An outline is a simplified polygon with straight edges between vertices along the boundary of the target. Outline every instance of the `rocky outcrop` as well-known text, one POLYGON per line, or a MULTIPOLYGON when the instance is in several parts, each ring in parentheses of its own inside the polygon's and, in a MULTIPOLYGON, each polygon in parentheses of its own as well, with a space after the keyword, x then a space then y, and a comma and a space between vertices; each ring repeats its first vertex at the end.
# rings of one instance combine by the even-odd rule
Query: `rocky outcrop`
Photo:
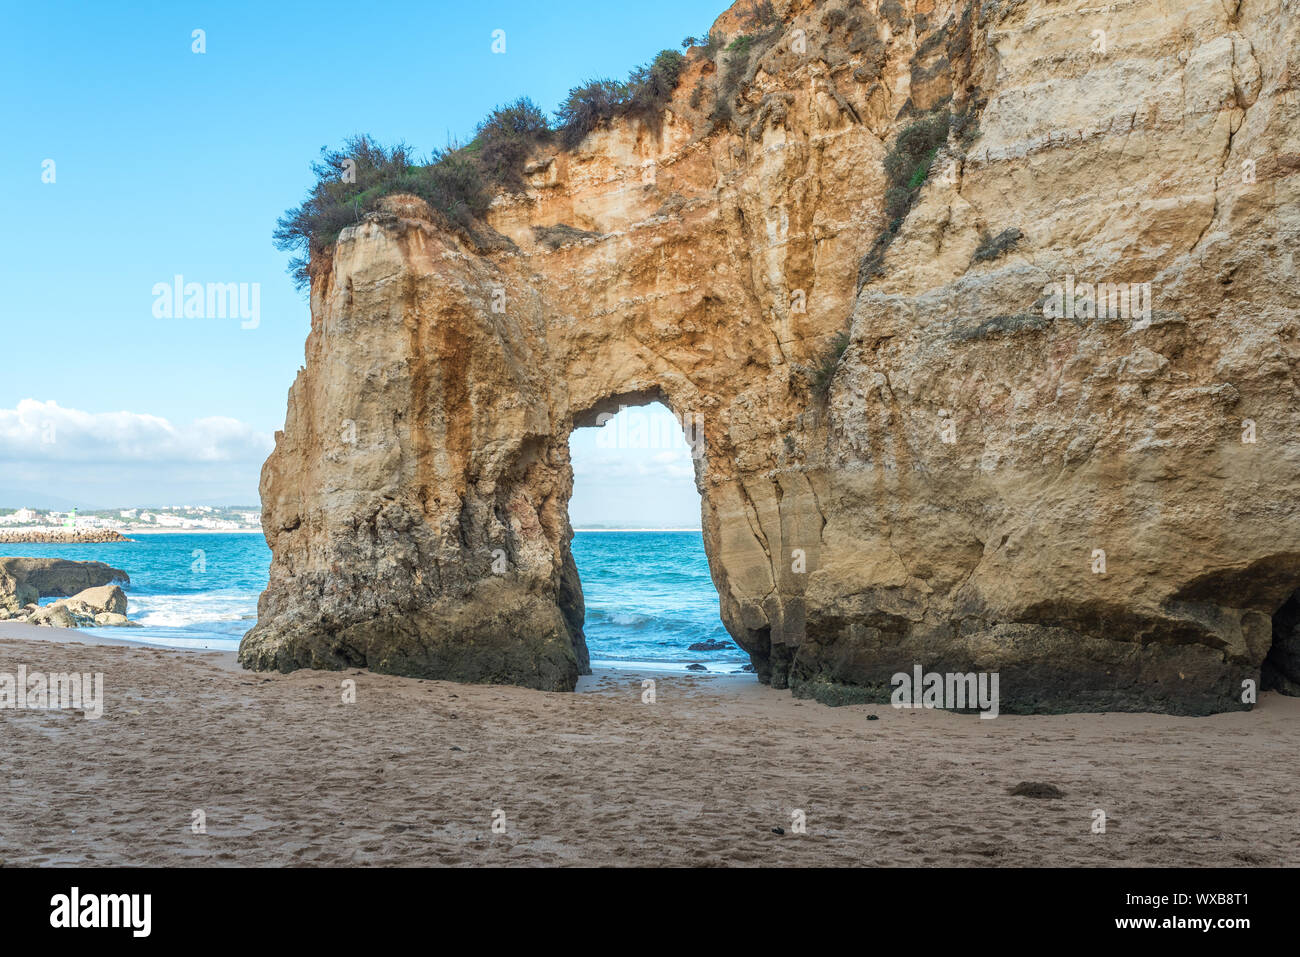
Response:
POLYGON ((48 558, 0 557, 0 597, 20 593, 26 588, 32 592, 34 597, 69 597, 87 589, 120 583, 130 584, 129 573, 100 562, 87 562, 48 558))
POLYGON ((129 574, 100 562, 81 562, 57 559, 0 557, 0 620, 16 620, 57 627, 111 626, 132 624, 126 619, 127 600, 123 590, 114 583, 130 584, 129 574), (56 596, 63 599, 44 606, 38 606, 38 599, 56 596))
POLYGON ((78 628, 78 622, 72 611, 65 602, 61 601, 45 606, 35 608, 19 620, 29 624, 40 626, 58 628, 78 628))
POLYGON ((121 588, 115 585, 109 585, 91 588, 81 591, 68 600, 69 604, 78 603, 90 609, 96 614, 104 614, 125 615, 128 605, 126 597, 121 588))
POLYGON ((126 619, 127 600, 122 590, 116 586, 104 586, 85 590, 69 598, 60 600, 39 608, 32 612, 24 619, 27 623, 55 627, 134 627, 138 626, 126 619))
POLYGON ((1300 429, 1296 249, 1300 226, 1300 109, 1294 53, 1300 30, 1285 0, 1243 5, 1145 0, 1102 8, 1040 0, 829 2, 778 2, 779 24, 749 26, 741 3, 717 22, 728 39, 753 30, 749 55, 694 56, 661 122, 621 120, 530 166, 528 193, 497 198, 489 222, 507 241, 488 251, 438 226, 420 200, 396 197, 313 264, 311 336, 275 450, 262 472, 263 525, 274 556, 269 584, 239 658, 252 668, 342 667, 569 690, 585 666, 580 588, 570 551, 568 434, 621 405, 660 399, 684 419, 696 444, 705 543, 726 626, 766 682, 829 702, 886 700, 894 672, 999 672, 1002 712, 1136 709, 1196 713, 1248 707, 1274 640, 1274 617, 1300 585, 1300 429), (918 141, 929 170, 908 167, 918 141))

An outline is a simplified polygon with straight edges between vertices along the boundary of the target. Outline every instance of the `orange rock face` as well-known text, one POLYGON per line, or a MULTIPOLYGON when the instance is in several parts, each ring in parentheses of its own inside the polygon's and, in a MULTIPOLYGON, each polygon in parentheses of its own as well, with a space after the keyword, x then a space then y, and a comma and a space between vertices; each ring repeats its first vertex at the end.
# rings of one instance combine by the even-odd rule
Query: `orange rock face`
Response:
POLYGON ((274 555, 270 582, 240 656, 250 668, 362 666, 404 674, 570 689, 586 665, 580 587, 570 554, 568 434, 621 405, 660 399, 691 426, 708 556, 727 628, 753 658, 761 679, 825 701, 887 700, 895 672, 998 672, 1003 711, 1130 708, 1198 712, 1249 707, 1261 678, 1282 689, 1300 680, 1283 605, 1300 584, 1300 445, 1297 441, 1297 105, 1290 51, 1300 37, 1281 0, 1230 16, 1219 3, 1138 3, 1103 14, 1044 1, 820 3, 776 3, 777 22, 753 24, 740 3, 717 22, 726 35, 753 34, 744 67, 696 52, 659 122, 614 120, 571 151, 539 154, 528 168, 528 192, 496 198, 488 220, 502 240, 487 249, 441 228, 419 199, 394 196, 315 265, 306 366, 291 390, 285 428, 263 473, 264 527, 274 555), (900 216, 889 173, 912 126, 939 118, 949 133, 927 156, 900 216))

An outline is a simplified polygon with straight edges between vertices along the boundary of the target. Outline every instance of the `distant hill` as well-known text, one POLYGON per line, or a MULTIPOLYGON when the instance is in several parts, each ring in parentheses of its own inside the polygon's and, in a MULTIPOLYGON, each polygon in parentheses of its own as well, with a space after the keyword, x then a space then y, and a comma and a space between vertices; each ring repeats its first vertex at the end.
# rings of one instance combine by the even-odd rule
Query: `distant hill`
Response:
POLYGON ((109 507, 80 500, 74 500, 38 491, 0 488, 0 508, 12 509, 29 508, 40 510, 50 510, 67 511, 75 507, 80 511, 100 510, 109 507))
POLYGON ((252 511, 260 514, 262 507, 260 503, 244 504, 215 499, 204 499, 196 500, 179 497, 172 501, 157 501, 143 502, 137 501, 121 502, 105 505, 78 499, 72 499, 37 491, 0 488, 0 509, 16 510, 22 508, 65 511, 75 508, 81 513, 116 511, 120 509, 158 509, 173 505, 204 506, 235 511, 252 511))

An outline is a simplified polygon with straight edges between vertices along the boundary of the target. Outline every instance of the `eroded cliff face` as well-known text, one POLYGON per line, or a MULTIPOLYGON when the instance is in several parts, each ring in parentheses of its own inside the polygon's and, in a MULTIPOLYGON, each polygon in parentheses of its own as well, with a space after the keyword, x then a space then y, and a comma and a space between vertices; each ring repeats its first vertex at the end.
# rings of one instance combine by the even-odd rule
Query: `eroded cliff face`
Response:
MULTIPOLYGON (((620 405, 659 399, 704 432, 697 468, 705 542, 726 625, 767 682, 830 702, 887 699, 893 673, 998 671, 1003 710, 1136 709, 1198 713, 1249 706, 1248 680, 1296 690, 1300 635, 1283 607, 1300 585, 1300 432, 1296 271, 1300 109, 1294 53, 1300 34, 1291 0, 1138 2, 1100 7, 1042 1, 793 2, 761 33, 736 97, 706 58, 694 56, 661 123, 615 121, 572 151, 541 154, 529 168, 529 193, 497 198, 489 222, 503 239, 490 249, 438 227, 422 202, 402 197, 342 236, 329 261, 315 263, 306 365, 291 390, 285 428, 263 473, 264 527, 274 555, 270 583, 240 659, 253 668, 362 666, 404 674, 570 689, 586 665, 580 586, 570 553, 568 434, 620 405), (953 126, 906 217, 888 221, 885 159, 910 123, 943 114, 953 126), (814 387, 818 367, 834 372, 826 395, 814 387), (833 342, 847 329, 850 344, 836 363, 833 342)), ((716 24, 730 38, 753 30, 740 3, 716 24)))

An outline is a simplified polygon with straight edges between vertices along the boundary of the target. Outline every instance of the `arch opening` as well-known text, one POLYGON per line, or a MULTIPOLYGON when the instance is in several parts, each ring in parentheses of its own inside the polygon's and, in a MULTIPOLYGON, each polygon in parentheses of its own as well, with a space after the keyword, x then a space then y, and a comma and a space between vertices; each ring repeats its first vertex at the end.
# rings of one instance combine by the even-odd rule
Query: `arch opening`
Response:
POLYGON ((754 672, 749 657, 734 641, 721 621, 719 596, 711 573, 702 530, 703 433, 699 423, 671 412, 658 391, 609 398, 578 418, 569 440, 574 483, 568 511, 574 535, 571 544, 585 616, 582 626, 591 665, 706 674, 742 674, 754 672))

